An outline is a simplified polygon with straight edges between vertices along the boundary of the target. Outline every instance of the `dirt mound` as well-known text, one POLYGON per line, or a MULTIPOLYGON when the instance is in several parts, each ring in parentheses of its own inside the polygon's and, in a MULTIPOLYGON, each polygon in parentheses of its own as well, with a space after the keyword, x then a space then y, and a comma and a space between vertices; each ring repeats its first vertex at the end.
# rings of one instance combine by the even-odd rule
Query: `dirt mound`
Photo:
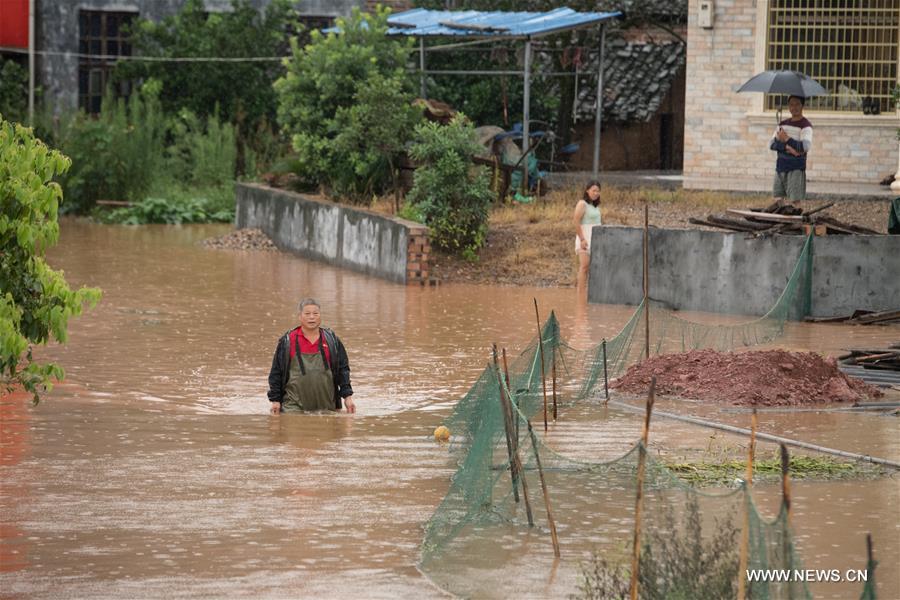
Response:
POLYGON ((774 406, 804 405, 834 402, 855 402, 883 395, 877 388, 839 372, 835 359, 822 357, 813 353, 790 352, 779 350, 726 353, 709 350, 697 350, 686 353, 655 356, 644 362, 630 367, 625 375, 612 384, 612 388, 631 393, 647 393, 652 375, 657 377, 657 394, 743 405, 774 406))
POLYGON ((225 235, 215 238, 211 238, 201 241, 200 244, 206 247, 218 249, 249 250, 277 251, 278 249, 267 235, 258 229, 239 229, 225 235))

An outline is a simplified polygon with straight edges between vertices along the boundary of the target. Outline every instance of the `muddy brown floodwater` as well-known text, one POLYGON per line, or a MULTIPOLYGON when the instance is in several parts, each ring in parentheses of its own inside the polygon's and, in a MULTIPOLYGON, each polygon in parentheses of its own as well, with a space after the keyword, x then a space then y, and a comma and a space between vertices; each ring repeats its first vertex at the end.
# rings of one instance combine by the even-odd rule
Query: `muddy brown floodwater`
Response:
MULTIPOLYGON (((101 226, 67 220, 48 260, 73 283, 102 287, 102 304, 71 323, 69 344, 39 350, 40 358, 59 361, 68 375, 36 408, 19 394, 0 400, 0 598, 246 597, 251 598, 326 597, 399 598, 441 594, 416 567, 424 525, 445 494, 456 463, 445 447, 435 444, 430 433, 484 368, 493 341, 512 350, 523 347, 535 330, 532 297, 538 298, 544 316, 555 308, 564 334, 581 348, 618 332, 633 308, 579 304, 574 290, 447 285, 436 288, 405 287, 284 254, 211 250, 195 242, 228 231, 228 226, 101 226), (337 331, 349 350, 358 409, 356 416, 268 416, 265 381, 277 337, 291 327, 296 303, 303 295, 321 300, 324 323, 337 331)), ((794 521, 799 549, 808 569, 863 568, 866 531, 874 534, 879 598, 900 598, 900 526, 897 515, 899 489, 897 475, 866 482, 794 482, 794 521)), ((900 461, 898 419, 872 414, 762 413, 760 430, 900 461)), ((458 576, 483 579, 478 597, 564 597, 575 591, 579 561, 589 555, 590 545, 562 539, 563 562, 554 570, 546 542, 523 567, 523 576, 510 582, 492 578, 489 555, 458 576)), ((579 422, 561 420, 549 434, 549 443, 607 459, 623 453, 639 436, 640 416, 610 408, 579 422)), ((900 326, 871 328, 790 323, 779 347, 836 355, 840 348, 870 346, 900 339, 900 326)), ((654 443, 704 447, 713 433, 688 425, 660 420, 653 423, 654 443)), ((747 415, 703 405, 681 405, 679 410, 746 426, 747 415)), ((813 584, 815 597, 842 598, 860 595, 858 583, 813 584)), ((774 517, 778 488, 757 487, 760 505, 774 517)))

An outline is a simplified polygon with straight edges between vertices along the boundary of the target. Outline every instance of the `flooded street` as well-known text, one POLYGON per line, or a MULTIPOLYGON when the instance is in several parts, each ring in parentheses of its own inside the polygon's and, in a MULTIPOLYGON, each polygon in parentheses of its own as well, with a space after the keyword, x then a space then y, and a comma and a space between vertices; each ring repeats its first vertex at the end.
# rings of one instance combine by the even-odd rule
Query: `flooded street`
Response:
MULTIPOLYGON (((210 250, 195 242, 227 232, 230 226, 103 226, 64 220, 59 244, 47 257, 73 286, 88 285, 103 289, 102 303, 70 323, 68 344, 38 350, 38 358, 60 362, 68 376, 34 408, 22 394, 0 399, 0 598, 246 597, 409 598, 443 593, 416 568, 424 525, 447 492, 456 459, 430 435, 485 367, 493 341, 515 353, 536 333, 533 297, 539 301, 542 319, 555 309, 564 336, 581 349, 619 332, 634 307, 580 304, 573 289, 538 289, 447 284, 435 288, 407 287, 280 253, 210 250), (324 325, 335 329, 349 352, 357 415, 269 416, 266 380, 278 336, 295 326, 296 301, 308 295, 320 300, 324 325)), ((873 533, 879 599, 900 598, 900 474, 871 482, 794 482, 794 525, 806 569, 865 568, 865 533, 873 533)), ((589 556, 594 532, 574 531, 569 539, 561 535, 563 562, 554 569, 548 541, 533 534, 522 544, 532 553, 510 561, 502 583, 492 575, 489 555, 472 558, 458 577, 486 581, 473 595, 481 597, 566 597, 577 590, 578 562, 589 556)), ((821 412, 761 412, 759 430, 835 448, 900 461, 900 429, 896 416, 821 412)), ((584 420, 559 421, 547 441, 561 451, 591 452, 595 461, 623 454, 640 435, 641 417, 626 410, 577 408, 584 420)), ((791 323, 775 346, 837 355, 843 347, 878 347, 900 339, 900 326, 870 327, 791 323)), ((656 444, 704 448, 713 431, 660 418, 652 426, 656 444)), ((663 401, 660 407, 748 428, 749 414, 732 409, 663 401)), ((859 597, 861 584, 843 582, 810 585, 816 598, 859 597)), ((773 518, 781 489, 759 485, 756 502, 773 518)))

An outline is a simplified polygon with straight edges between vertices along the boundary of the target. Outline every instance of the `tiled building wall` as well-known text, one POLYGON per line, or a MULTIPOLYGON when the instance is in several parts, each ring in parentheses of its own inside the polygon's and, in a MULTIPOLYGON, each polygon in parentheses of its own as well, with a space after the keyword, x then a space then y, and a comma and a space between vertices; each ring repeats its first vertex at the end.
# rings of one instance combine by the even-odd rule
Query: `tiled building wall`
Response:
MULTIPOLYGON (((765 10, 766 0, 716 0, 713 29, 698 27, 699 0, 689 0, 684 165, 685 187, 770 190, 776 156, 767 147, 775 126, 774 113, 761 114, 761 94, 735 93, 741 84, 765 67, 757 61, 757 39, 764 40, 765 31, 757 32, 757 10, 765 10)), ((878 183, 883 177, 897 170, 898 146, 896 131, 900 122, 895 115, 868 116, 861 113, 830 114, 810 112, 807 116, 813 125, 814 137, 807 176, 810 182, 878 183)))

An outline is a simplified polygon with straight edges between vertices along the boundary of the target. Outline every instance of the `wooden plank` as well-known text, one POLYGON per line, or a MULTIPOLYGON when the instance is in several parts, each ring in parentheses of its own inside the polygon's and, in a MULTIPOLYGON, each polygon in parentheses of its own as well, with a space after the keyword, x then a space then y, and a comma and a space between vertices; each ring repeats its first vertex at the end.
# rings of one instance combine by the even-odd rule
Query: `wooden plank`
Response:
POLYGON ((767 224, 756 223, 749 221, 740 221, 717 216, 712 214, 707 217, 708 221, 714 224, 732 227, 738 230, 754 232, 769 229, 771 226, 767 224))
POLYGON ((824 223, 830 226, 833 226, 847 230, 853 233, 869 235, 882 235, 880 232, 864 227, 846 223, 830 217, 821 216, 814 220, 818 223, 824 223))
POLYGON ((859 316, 854 317, 851 322, 863 324, 872 323, 889 320, 900 319, 900 309, 890 310, 877 312, 873 312, 859 316))
POLYGON ((714 223, 704 220, 691 217, 689 219, 689 223, 697 225, 701 225, 709 227, 725 229, 731 231, 743 232, 747 232, 748 230, 744 228, 737 229, 733 227, 714 223))
POLYGON ((801 215, 785 215, 766 213, 759 213, 748 210, 732 209, 727 209, 726 212, 732 214, 750 219, 753 219, 761 221, 768 221, 776 223, 802 223, 804 219, 801 215))

